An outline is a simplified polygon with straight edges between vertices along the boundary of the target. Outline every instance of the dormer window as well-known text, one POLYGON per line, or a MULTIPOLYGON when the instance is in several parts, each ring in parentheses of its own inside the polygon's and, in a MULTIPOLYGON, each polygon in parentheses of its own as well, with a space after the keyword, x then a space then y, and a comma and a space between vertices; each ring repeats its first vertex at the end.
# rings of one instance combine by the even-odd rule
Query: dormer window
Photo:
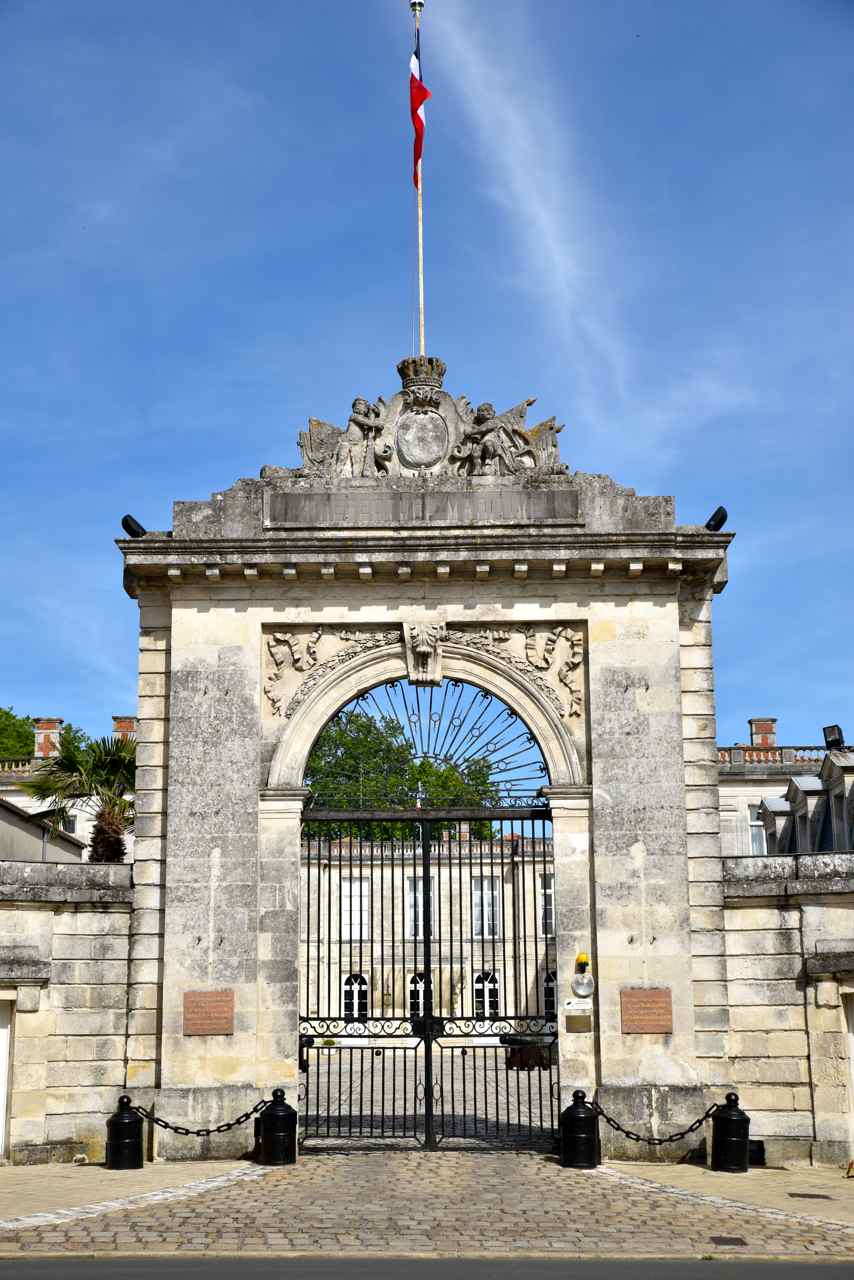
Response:
POLYGON ((767 843, 764 823, 760 817, 758 805, 749 805, 750 849, 752 856, 765 856, 767 852, 767 843))

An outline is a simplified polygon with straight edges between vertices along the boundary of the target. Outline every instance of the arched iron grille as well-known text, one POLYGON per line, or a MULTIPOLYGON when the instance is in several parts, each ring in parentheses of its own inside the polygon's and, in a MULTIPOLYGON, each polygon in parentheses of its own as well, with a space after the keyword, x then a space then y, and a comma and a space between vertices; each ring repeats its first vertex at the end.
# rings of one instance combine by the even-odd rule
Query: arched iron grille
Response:
POLYGON ((558 1100, 555 884, 551 814, 541 789, 549 780, 544 758, 528 727, 506 703, 471 684, 451 679, 433 687, 394 682, 379 685, 343 707, 319 733, 304 778, 312 793, 301 848, 300 1029, 302 1140, 411 1139, 431 1149, 447 1141, 550 1142, 556 1132, 558 1100))
POLYGON ((467 682, 447 679, 437 686, 415 686, 406 681, 392 681, 378 686, 346 704, 321 732, 309 758, 304 781, 311 791, 310 807, 346 809, 531 806, 542 802, 540 790, 549 780, 547 767, 535 738, 516 712, 497 697, 467 682))

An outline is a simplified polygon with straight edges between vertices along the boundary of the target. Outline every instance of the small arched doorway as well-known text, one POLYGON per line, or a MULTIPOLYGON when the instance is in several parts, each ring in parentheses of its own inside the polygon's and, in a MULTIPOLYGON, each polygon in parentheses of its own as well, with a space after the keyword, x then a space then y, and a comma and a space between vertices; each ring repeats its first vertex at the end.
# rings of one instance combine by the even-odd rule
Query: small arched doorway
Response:
POLYGON ((531 730, 509 703, 467 681, 449 680, 428 688, 397 679, 377 685, 349 701, 322 727, 307 758, 301 865, 300 1022, 304 1140, 411 1138, 428 1147, 458 1139, 533 1144, 552 1142, 557 1125, 556 974, 551 813, 541 789, 549 784, 549 768, 531 730))

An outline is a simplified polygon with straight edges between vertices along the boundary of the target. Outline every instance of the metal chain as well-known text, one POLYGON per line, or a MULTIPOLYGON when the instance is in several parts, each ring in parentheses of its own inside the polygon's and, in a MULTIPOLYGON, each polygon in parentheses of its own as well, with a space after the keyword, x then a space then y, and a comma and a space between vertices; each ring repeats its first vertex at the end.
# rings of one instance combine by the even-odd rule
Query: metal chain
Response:
POLYGON ((585 1105, 590 1107, 597 1115, 602 1117, 611 1128, 633 1141, 645 1143, 656 1147, 679 1141, 695 1132, 720 1108, 721 1104, 713 1103, 706 1112, 685 1129, 665 1137, 656 1137, 646 1136, 630 1130, 608 1115, 598 1103, 585 1101, 585 1105))
POLYGON ((173 1132, 178 1135, 184 1136, 207 1137, 215 1133, 224 1133, 247 1122, 254 1116, 258 1114, 271 1104, 272 1099, 262 1099, 249 1111, 242 1114, 232 1121, 222 1123, 212 1128, 206 1128, 192 1129, 188 1127, 174 1124, 158 1116, 143 1106, 139 1105, 132 1105, 130 1109, 159 1127, 173 1132))

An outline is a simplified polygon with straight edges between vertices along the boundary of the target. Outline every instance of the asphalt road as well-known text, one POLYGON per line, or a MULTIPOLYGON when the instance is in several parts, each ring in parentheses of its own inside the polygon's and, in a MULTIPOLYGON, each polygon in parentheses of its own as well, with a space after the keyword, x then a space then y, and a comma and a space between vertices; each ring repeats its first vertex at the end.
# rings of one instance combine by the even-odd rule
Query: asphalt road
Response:
POLYGON ((0 1261, 0 1275, 30 1280, 88 1280, 102 1272, 112 1280, 194 1280, 322 1280, 807 1280, 851 1278, 851 1263, 730 1261, 636 1260, 575 1261, 571 1259, 502 1261, 470 1259, 400 1260, 385 1258, 337 1261, 330 1259, 289 1260, 286 1256, 267 1259, 216 1258, 198 1259, 162 1258, 151 1260, 111 1258, 65 1260, 61 1256, 51 1259, 7 1259, 0 1261))

